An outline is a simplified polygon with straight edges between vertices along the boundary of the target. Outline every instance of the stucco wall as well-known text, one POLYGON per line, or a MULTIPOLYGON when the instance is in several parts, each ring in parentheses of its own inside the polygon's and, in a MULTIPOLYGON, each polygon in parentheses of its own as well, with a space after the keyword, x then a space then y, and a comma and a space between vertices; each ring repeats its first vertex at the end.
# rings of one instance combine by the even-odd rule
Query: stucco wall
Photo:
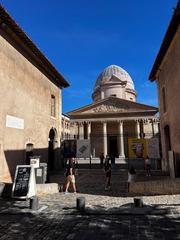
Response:
POLYGON ((176 159, 180 171, 180 130, 179 132, 180 126, 180 113, 179 109, 180 95, 180 56, 180 27, 179 27, 175 37, 171 44, 169 49, 167 52, 162 64, 161 64, 157 82, 158 86, 159 104, 161 123, 161 134, 162 142, 163 164, 163 170, 168 170, 168 161, 166 153, 166 149, 164 129, 165 125, 169 125, 170 131, 171 146, 173 151, 175 152, 176 159), (165 88, 166 110, 166 112, 163 111, 163 101, 162 90, 163 86, 165 88))
POLYGON ((59 143, 59 135, 61 124, 59 117, 61 112, 61 90, 55 85, 41 72, 17 50, 0 34, 0 84, 1 82, 0 93, 1 104, 0 111, 0 168, 0 176, 4 179, 10 179, 9 177, 14 173, 16 164, 24 163, 25 159, 25 148, 27 143, 31 143, 34 144, 34 148, 39 151, 36 153, 41 153, 43 162, 47 161, 48 151, 48 140, 49 132, 52 127, 56 128, 57 132, 57 139, 59 143), (21 129, 6 127, 6 119, 7 115, 13 116, 24 120, 24 129, 21 129), (50 113, 51 101, 51 94, 55 95, 56 103, 56 118, 51 117, 50 113))
POLYGON ((179 194, 180 192, 180 179, 173 180, 169 179, 165 179, 167 180, 160 180, 135 182, 130 183, 130 193, 146 195, 147 194, 159 195, 162 194, 179 194))

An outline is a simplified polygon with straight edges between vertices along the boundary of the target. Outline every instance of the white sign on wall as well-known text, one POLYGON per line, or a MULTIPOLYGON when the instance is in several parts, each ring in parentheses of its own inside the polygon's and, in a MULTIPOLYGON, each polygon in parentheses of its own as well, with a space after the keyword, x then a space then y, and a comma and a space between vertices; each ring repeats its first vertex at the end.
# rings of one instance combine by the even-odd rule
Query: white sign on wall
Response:
POLYGON ((90 140, 84 139, 86 140, 77 140, 77 148, 76 157, 81 158, 89 158, 90 156, 90 140))
POLYGON ((35 168, 39 168, 40 164, 40 156, 34 156, 30 157, 30 165, 31 165, 35 168))
POLYGON ((6 127, 20 129, 24 129, 24 119, 18 118, 13 116, 7 115, 6 116, 6 127))

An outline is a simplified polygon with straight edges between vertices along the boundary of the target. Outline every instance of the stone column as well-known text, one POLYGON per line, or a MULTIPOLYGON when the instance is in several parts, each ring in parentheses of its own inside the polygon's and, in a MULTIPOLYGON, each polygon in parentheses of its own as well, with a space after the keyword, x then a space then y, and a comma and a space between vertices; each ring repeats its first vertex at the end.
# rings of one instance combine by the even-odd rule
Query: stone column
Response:
POLYGON ((82 122, 80 123, 79 124, 79 139, 82 139, 80 140, 84 139, 84 123, 82 122))
POLYGON ((103 148, 104 156, 108 155, 107 154, 107 122, 103 122, 103 148))
POLYGON ((91 131, 91 122, 87 122, 87 139, 90 139, 91 131))
POLYGON ((123 126, 123 121, 119 121, 118 132, 119 138, 119 142, 118 140, 119 144, 119 158, 125 158, 124 149, 124 141, 123 126))
POLYGON ((154 130, 154 119, 151 120, 152 128, 152 136, 154 136, 155 135, 154 130))
POLYGON ((136 120, 136 132, 137 136, 135 137, 140 138, 140 124, 139 120, 136 120))
POLYGON ((144 132, 145 128, 144 125, 146 124, 148 120, 147 119, 143 119, 142 122, 142 129, 141 138, 145 138, 145 130, 144 132))

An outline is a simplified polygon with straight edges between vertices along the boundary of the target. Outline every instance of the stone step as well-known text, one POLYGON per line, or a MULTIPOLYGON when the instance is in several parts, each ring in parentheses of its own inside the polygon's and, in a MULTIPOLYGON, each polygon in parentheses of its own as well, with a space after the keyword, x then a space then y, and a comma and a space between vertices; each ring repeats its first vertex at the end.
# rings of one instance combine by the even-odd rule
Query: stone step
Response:
MULTIPOLYGON (((78 169, 94 169, 92 170, 98 169, 102 169, 102 166, 99 164, 92 164, 90 165, 89 163, 85 164, 86 163, 82 163, 78 164, 78 169)), ((121 164, 116 164, 113 166, 114 165, 110 166, 115 169, 117 168, 118 169, 128 169, 128 165, 127 163, 123 163, 121 164)))

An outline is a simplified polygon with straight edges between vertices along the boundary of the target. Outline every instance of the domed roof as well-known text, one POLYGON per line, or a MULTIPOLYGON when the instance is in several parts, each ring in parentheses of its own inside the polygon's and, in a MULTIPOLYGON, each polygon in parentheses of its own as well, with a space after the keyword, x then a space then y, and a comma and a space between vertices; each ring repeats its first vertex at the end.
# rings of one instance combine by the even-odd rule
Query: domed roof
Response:
POLYGON ((116 65, 110 65, 102 71, 102 72, 98 77, 95 84, 94 89, 95 90, 102 85, 108 84, 111 83, 118 83, 118 78, 121 81, 127 82, 126 88, 133 89, 134 91, 134 84, 129 74, 122 68, 116 65), (117 78, 112 78, 114 76, 117 78))

